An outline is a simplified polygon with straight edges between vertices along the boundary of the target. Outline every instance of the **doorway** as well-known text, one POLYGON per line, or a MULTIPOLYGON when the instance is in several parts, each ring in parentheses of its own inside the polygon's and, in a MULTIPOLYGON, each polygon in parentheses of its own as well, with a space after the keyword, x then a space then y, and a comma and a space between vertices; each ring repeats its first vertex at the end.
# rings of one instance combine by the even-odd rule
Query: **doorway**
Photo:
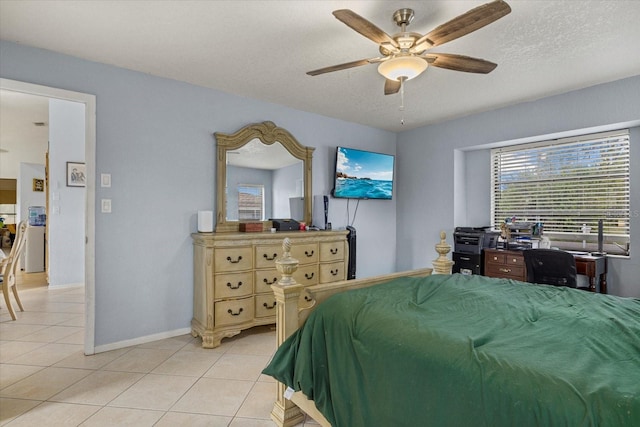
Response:
POLYGON ((87 94, 38 85, 7 79, 0 79, 0 89, 45 97, 56 100, 70 101, 84 104, 85 125, 84 134, 84 142, 86 177, 84 216, 84 232, 85 236, 84 257, 85 316, 84 354, 95 354, 95 182, 96 122, 95 118, 96 106, 95 96, 87 94))

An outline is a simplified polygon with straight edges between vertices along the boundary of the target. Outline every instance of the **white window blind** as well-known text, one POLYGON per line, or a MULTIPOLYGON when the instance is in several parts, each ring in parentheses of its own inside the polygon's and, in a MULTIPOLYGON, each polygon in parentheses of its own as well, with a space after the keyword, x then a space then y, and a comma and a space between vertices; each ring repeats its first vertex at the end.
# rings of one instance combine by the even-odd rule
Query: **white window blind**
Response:
POLYGON ((627 130, 560 140, 549 141, 492 149, 492 225, 497 228, 508 218, 516 217, 518 222, 542 222, 545 235, 551 235, 552 245, 567 249, 576 249, 576 242, 587 242, 591 251, 596 249, 598 222, 602 218, 607 253, 628 253, 630 233, 630 191, 629 134, 627 130), (581 232, 584 223, 593 231, 587 237, 581 232))
POLYGON ((238 186, 238 216, 239 220, 257 220, 261 221, 264 220, 264 186, 260 185, 248 185, 242 184, 238 186))

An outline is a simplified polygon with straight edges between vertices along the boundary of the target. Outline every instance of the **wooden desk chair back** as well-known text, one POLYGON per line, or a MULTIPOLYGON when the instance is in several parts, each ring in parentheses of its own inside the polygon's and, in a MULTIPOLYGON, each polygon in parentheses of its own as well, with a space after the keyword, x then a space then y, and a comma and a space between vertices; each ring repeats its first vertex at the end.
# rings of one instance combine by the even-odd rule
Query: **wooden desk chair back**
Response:
POLYGON ((0 261, 0 283, 7 308, 13 320, 16 320, 16 315, 11 303, 9 295, 10 290, 13 294, 15 299, 21 311, 25 311, 19 297, 16 284, 16 273, 22 253, 24 249, 26 240, 27 225, 27 221, 21 221, 16 230, 16 236, 12 247, 9 256, 0 261))

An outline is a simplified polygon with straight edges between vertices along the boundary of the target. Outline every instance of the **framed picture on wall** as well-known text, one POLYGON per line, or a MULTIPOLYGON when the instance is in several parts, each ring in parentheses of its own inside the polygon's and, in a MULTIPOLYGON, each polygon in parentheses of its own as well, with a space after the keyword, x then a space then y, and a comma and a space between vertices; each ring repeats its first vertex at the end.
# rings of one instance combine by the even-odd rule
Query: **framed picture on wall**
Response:
POLYGON ((36 192, 43 192, 44 190, 44 179, 40 179, 34 178, 33 181, 33 191, 36 192))
POLYGON ((85 163, 71 162, 66 162, 67 168, 67 181, 66 185, 69 187, 85 187, 86 184, 85 163))

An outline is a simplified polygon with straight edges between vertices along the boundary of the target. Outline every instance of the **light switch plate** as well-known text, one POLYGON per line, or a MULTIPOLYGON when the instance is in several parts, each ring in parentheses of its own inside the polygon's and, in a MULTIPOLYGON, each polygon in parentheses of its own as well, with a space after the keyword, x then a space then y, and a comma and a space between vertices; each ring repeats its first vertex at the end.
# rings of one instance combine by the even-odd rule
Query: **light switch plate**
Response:
POLYGON ((111 199, 101 199, 101 212, 104 213, 111 213, 111 199))
POLYGON ((102 174, 101 175, 101 187, 111 187, 111 174, 104 173, 102 174))

